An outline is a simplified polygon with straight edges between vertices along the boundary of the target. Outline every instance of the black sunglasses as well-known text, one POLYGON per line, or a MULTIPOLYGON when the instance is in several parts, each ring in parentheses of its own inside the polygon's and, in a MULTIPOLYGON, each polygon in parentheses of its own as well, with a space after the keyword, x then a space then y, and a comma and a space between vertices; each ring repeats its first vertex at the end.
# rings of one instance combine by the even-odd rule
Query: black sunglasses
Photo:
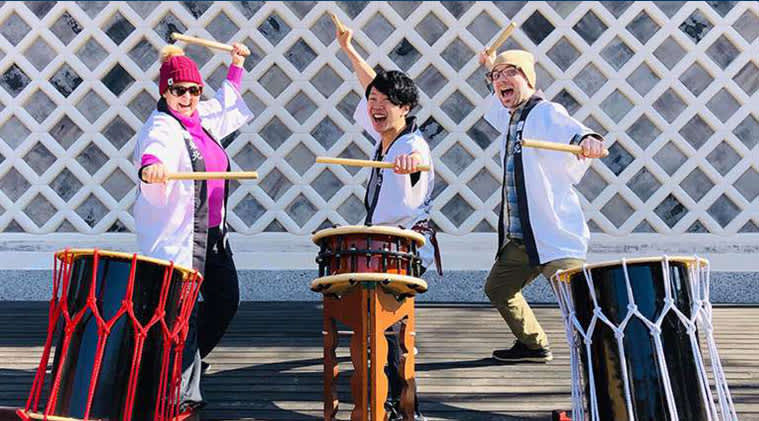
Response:
POLYGON ((171 86, 167 89, 175 96, 179 97, 183 96, 188 91, 192 96, 196 96, 196 97, 201 95, 203 91, 203 86, 191 86, 187 87, 183 86, 171 86))

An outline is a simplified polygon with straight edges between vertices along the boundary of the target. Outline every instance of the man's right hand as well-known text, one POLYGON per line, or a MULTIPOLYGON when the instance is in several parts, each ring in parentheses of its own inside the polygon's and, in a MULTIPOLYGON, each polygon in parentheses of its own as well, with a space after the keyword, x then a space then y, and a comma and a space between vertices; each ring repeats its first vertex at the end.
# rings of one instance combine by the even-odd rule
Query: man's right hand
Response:
POLYGON ((487 50, 483 50, 483 51, 479 53, 479 62, 480 64, 485 66, 489 72, 492 68, 496 57, 495 52, 494 52, 490 54, 487 53, 487 50))
POLYGON ((146 183, 165 183, 168 181, 168 177, 169 173, 164 164, 159 162, 159 163, 152 164, 142 168, 141 175, 142 180, 146 183))
POLYGON ((346 28, 343 32, 336 28, 336 37, 340 46, 344 51, 348 52, 352 48, 351 44, 353 33, 352 29, 346 28))

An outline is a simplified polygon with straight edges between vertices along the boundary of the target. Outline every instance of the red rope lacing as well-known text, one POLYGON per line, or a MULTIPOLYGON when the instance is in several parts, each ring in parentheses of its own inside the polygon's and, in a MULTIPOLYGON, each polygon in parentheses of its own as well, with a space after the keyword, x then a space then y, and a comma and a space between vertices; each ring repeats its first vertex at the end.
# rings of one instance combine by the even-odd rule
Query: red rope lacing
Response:
MULTIPOLYGON (((71 317, 67 300, 70 284, 74 255, 67 249, 53 258, 53 291, 49 309, 48 331, 43 352, 25 409, 16 411, 21 420, 30 421, 29 412, 38 412, 40 396, 45 382, 45 374, 50 355, 53 338, 59 319, 63 318, 63 343, 59 352, 61 362, 66 360, 74 331, 88 310, 92 313, 98 328, 98 336, 84 417, 85 421, 89 419, 108 336, 115 323, 126 314, 134 327, 135 344, 124 411, 124 421, 131 421, 137 383, 144 344, 148 333, 154 325, 159 324, 163 337, 163 356, 154 421, 170 421, 178 415, 179 393, 181 378, 182 352, 188 331, 188 323, 191 312, 199 293, 202 279, 196 270, 191 278, 182 282, 177 307, 178 314, 170 328, 166 320, 166 304, 174 273, 173 261, 164 270, 158 306, 150 320, 143 327, 134 313, 133 296, 138 255, 133 254, 125 298, 117 312, 107 322, 102 316, 98 308, 96 295, 99 254, 96 248, 93 253, 92 277, 86 305, 71 317), (173 347, 174 367, 169 366, 173 347)), ((42 415, 45 421, 55 408, 63 371, 59 366, 53 377, 49 400, 42 415)))

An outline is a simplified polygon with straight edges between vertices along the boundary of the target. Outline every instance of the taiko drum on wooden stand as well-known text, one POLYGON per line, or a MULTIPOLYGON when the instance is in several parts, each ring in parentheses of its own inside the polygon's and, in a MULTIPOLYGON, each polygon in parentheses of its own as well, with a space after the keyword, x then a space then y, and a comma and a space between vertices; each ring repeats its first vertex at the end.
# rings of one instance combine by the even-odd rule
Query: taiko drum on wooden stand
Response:
POLYGON ((388 391, 388 381, 383 370, 387 362, 388 345, 384 331, 401 321, 399 342, 401 347, 400 374, 404 384, 401 399, 401 408, 405 419, 413 419, 415 379, 413 348, 415 335, 414 296, 427 290, 427 283, 419 277, 422 265, 415 251, 425 243, 424 237, 416 232, 392 227, 370 226, 345 226, 322 230, 314 234, 312 241, 321 248, 316 260, 319 266, 319 277, 312 282, 311 289, 323 294, 324 376, 324 420, 334 420, 338 412, 337 378, 339 374, 336 353, 338 342, 337 322, 343 323, 353 330, 350 345, 350 351, 354 372, 351 382, 351 390, 354 403, 351 421, 385 420, 386 415, 384 404, 388 391))

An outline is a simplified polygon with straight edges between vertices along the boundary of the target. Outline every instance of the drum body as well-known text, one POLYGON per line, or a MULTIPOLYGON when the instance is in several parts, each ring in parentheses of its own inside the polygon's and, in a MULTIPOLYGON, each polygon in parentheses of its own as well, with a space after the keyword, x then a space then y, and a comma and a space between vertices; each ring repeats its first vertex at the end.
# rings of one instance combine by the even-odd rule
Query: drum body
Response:
POLYGON ((320 249, 316 259, 319 269, 319 277, 311 286, 315 291, 326 292, 314 285, 330 285, 329 292, 335 292, 354 285, 359 280, 357 276, 353 278, 350 274, 385 274, 381 276, 362 276, 360 281, 369 282, 380 281, 381 285, 391 288, 397 293, 413 293, 414 289, 422 293, 426 288, 426 283, 418 278, 421 274, 421 260, 417 255, 418 248, 424 245, 425 240, 422 235, 410 230, 381 226, 344 226, 322 230, 314 234, 312 240, 320 249))
MULTIPOLYGON (((583 383, 580 400, 583 408, 575 408, 575 413, 587 412, 592 420, 610 420, 667 421, 682 420, 697 421, 718 419, 702 355, 698 329, 707 315, 711 319, 711 308, 708 303, 708 288, 703 281, 705 272, 699 266, 707 264, 696 259, 681 259, 651 258, 594 265, 557 273, 552 281, 564 314, 573 360, 573 383, 583 383)), ((727 386, 717 385, 721 411, 730 406, 727 386)), ((721 372, 718 355, 711 355, 712 364, 716 358, 716 369, 721 372)), ((709 330, 707 340, 714 341, 709 330)))
MULTIPOLYGON (((166 262, 113 252, 76 250, 57 253, 56 260, 55 280, 48 339, 40 370, 47 364, 51 345, 56 344, 52 369, 50 393, 45 410, 46 414, 78 419, 138 420, 169 420, 176 411, 176 399, 180 378, 181 353, 187 332, 188 318, 196 299, 201 280, 198 274, 166 262)), ((44 376, 44 371, 35 381, 26 411, 36 411, 30 404, 36 405, 44 376)))
POLYGON ((387 227, 346 226, 324 230, 315 234, 314 242, 318 244, 320 249, 317 259, 320 277, 345 273, 389 273, 412 276, 419 276, 421 269, 421 260, 417 255, 417 234, 412 231, 403 230, 387 227))

